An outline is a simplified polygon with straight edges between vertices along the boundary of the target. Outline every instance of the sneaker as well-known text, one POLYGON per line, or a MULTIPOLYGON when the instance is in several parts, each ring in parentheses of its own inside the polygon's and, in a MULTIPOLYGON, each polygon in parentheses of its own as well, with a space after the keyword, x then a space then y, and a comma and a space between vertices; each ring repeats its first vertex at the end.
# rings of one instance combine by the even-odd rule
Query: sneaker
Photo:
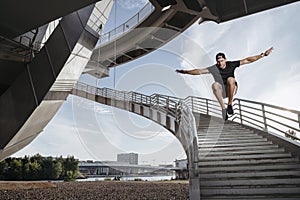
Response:
POLYGON ((227 113, 231 115, 234 113, 233 110, 232 105, 228 105, 227 109, 227 113))
POLYGON ((225 122, 228 118, 227 111, 227 110, 228 109, 222 109, 222 117, 225 122))

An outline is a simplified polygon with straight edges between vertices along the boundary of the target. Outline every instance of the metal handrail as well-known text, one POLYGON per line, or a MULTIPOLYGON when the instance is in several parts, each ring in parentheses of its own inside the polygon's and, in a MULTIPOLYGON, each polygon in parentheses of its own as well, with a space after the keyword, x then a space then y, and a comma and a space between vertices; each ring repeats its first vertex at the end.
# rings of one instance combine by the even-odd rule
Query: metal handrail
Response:
POLYGON ((260 102, 251 101, 238 98, 234 100, 234 107, 238 106, 237 113, 235 113, 236 117, 234 120, 235 121, 239 120, 239 123, 247 125, 251 122, 258 122, 254 124, 257 126, 260 126, 256 124, 258 123, 262 125, 261 130, 268 132, 273 132, 280 135, 284 134, 284 135, 292 138, 292 139, 300 141, 300 138, 295 135, 292 135, 286 132, 291 130, 296 133, 300 133, 300 111, 289 109, 282 107, 260 102), (246 117, 247 121, 244 121, 246 117))
MULTIPOLYGON (((296 133, 300 133, 300 111, 290 109, 265 103, 235 98, 233 102, 233 106, 235 113, 234 115, 230 117, 230 120, 248 126, 254 127, 266 132, 273 132, 280 135, 291 137, 292 139, 300 141, 299 137, 288 133, 289 130, 293 131, 296 133)), ((154 94, 149 96, 133 92, 130 93, 126 92, 117 92, 113 90, 105 88, 105 94, 112 98, 116 98, 120 95, 120 100, 123 100, 122 97, 127 96, 126 101, 134 101, 140 95, 140 100, 134 102, 138 103, 142 103, 159 109, 170 114, 178 119, 184 119, 178 115, 178 107, 188 106, 191 112, 201 113, 203 114, 215 116, 220 116, 221 110, 216 100, 190 96, 184 99, 174 97, 160 94, 154 94), (113 93, 115 95, 109 95, 113 93), (135 99, 131 98, 135 96, 135 99)))
POLYGON ((120 36, 125 33, 134 28, 138 25, 155 10, 155 7, 149 2, 135 15, 128 20, 124 23, 120 25, 114 29, 100 36, 99 41, 100 45, 103 45, 120 36))
MULTIPOLYGON (((290 137, 295 140, 300 141, 300 138, 294 135, 287 133, 288 130, 292 130, 296 133, 300 133, 300 111, 290 109, 265 103, 235 98, 233 102, 233 106, 235 111, 234 115, 230 117, 230 120, 237 122, 241 124, 246 125, 257 128, 266 132, 273 132, 280 135, 284 134, 285 136, 290 137)), ((217 101, 199 97, 189 97, 185 99, 186 103, 190 106, 193 112, 198 112, 203 114, 212 115, 216 115, 220 116, 221 110, 219 105, 217 101)))

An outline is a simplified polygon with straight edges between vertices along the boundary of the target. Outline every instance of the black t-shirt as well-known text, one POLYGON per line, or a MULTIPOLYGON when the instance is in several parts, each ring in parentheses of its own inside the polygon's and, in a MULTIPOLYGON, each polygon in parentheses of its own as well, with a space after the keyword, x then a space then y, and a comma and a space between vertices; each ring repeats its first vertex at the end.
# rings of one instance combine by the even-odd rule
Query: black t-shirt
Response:
POLYGON ((228 77, 235 77, 234 74, 235 69, 240 66, 240 61, 227 61, 226 63, 226 67, 223 69, 222 69, 216 64, 212 66, 207 68, 210 73, 212 74, 215 81, 221 83, 226 84, 227 82, 228 77))

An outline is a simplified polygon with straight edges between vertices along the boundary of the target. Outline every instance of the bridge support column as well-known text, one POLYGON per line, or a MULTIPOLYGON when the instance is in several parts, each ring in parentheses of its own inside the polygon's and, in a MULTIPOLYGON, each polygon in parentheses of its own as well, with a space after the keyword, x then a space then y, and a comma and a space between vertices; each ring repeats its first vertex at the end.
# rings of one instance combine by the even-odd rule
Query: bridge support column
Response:
POLYGON ((189 181, 189 196, 191 200, 200 200, 200 182, 198 177, 192 178, 190 176, 189 181))
POLYGON ((169 129, 171 129, 171 120, 169 116, 166 116, 166 127, 169 129))
POLYGON ((161 118, 161 114, 158 110, 157 115, 157 121, 161 124, 163 124, 161 118))

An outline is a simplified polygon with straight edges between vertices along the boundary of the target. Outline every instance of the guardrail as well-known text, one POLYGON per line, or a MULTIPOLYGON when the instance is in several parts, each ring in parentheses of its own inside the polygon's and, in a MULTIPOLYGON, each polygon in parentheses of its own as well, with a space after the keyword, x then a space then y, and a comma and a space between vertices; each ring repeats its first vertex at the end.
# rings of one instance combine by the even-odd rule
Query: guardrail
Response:
MULTIPOLYGON (((141 21, 147 17, 154 11, 155 7, 149 2, 135 15, 124 23, 116 28, 101 36, 102 30, 102 24, 101 19, 102 17, 101 12, 96 4, 94 9, 86 25, 91 29, 85 29, 88 31, 92 30, 99 35, 99 41, 101 45, 110 41, 116 38, 122 34, 132 29, 138 25, 141 21)), ((35 53, 39 52, 45 44, 50 37, 53 32, 59 24, 62 18, 59 18, 49 23, 44 35, 41 41, 35 41, 32 39, 36 36, 34 34, 28 35, 23 35, 19 37, 19 41, 15 41, 22 45, 26 47, 30 47, 29 53, 25 55, 25 60, 31 60, 35 53)))
POLYGON ((300 138, 295 134, 300 132, 300 111, 293 110, 265 103, 258 102, 240 99, 235 99, 233 105, 235 113, 234 117, 231 119, 234 121, 257 128, 266 132, 273 132, 291 138, 291 139, 300 141, 300 138))
POLYGON ((128 20, 124 23, 120 25, 114 29, 100 36, 99 40, 99 44, 102 45, 109 42, 114 39, 115 39, 124 33, 134 28, 147 17, 155 10, 155 7, 149 2, 135 15, 128 20))
POLYGON ((184 100, 185 102, 192 110, 194 112, 200 113, 213 116, 220 117, 221 109, 218 102, 215 100, 208 99, 199 97, 189 96, 184 100))
MULTIPOLYGON (((232 121, 237 122, 241 124, 253 127, 266 132, 271 132, 288 137, 294 140, 300 141, 300 138, 295 134, 300 133, 300 111, 293 110, 269 104, 258 102, 235 98, 233 102, 233 106, 235 114, 229 118, 232 121)), ((217 101, 204 98, 190 96, 185 99, 186 104, 191 108, 193 112, 196 112, 208 115, 216 116, 220 116, 221 110, 218 102, 217 101)))

